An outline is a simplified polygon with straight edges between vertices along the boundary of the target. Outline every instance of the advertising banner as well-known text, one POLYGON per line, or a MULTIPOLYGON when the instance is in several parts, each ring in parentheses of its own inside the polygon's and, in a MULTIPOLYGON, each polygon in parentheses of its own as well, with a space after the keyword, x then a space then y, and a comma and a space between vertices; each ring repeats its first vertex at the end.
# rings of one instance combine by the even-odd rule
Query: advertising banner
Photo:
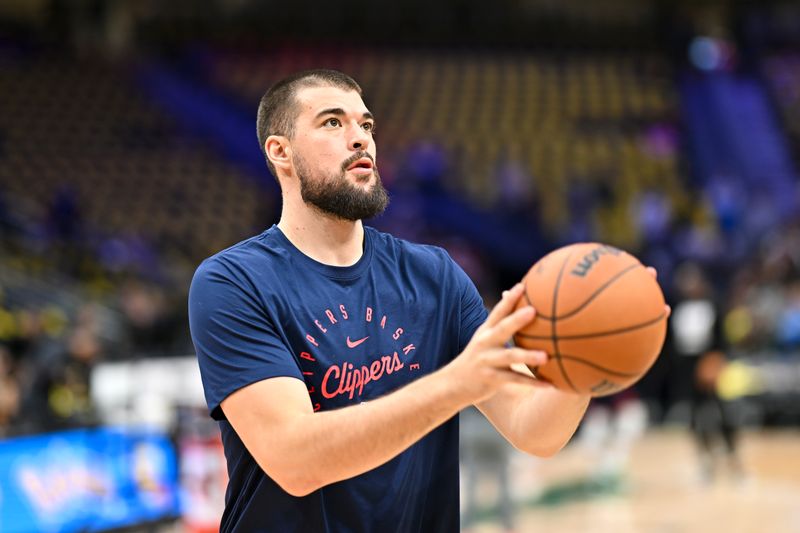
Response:
POLYGON ((179 516, 179 508, 177 459, 174 447, 165 435, 141 430, 121 429, 92 429, 62 432, 0 441, 0 533, 100 531, 179 516))

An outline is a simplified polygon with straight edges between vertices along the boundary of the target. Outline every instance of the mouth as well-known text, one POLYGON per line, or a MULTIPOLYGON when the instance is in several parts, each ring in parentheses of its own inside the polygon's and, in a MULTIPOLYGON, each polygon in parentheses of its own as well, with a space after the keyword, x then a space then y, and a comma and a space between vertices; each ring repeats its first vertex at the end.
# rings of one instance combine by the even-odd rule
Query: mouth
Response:
POLYGON ((354 162, 349 166, 347 167, 347 171, 353 171, 351 170, 362 171, 367 171, 371 172, 374 167, 372 160, 366 157, 362 157, 354 162))

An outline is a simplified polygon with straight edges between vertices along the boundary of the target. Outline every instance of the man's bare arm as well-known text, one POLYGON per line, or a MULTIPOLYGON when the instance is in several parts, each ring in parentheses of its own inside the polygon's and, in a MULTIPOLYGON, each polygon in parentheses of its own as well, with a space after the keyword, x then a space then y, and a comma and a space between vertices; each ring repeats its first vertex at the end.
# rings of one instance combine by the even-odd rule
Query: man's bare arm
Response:
POLYGON ((372 401, 336 410, 314 413, 304 382, 294 378, 272 378, 250 385, 233 394, 223 402, 223 409, 232 425, 263 470, 288 492, 296 496, 305 495, 323 486, 370 470, 388 461, 456 413, 465 404, 453 394, 445 381, 430 374, 389 395, 372 401))
POLYGON ((539 388, 535 390, 510 385, 505 387, 492 397, 476 405, 479 409, 503 436, 516 448, 527 453, 543 457, 550 457, 559 451, 571 438, 578 426, 588 406, 590 399, 589 395, 579 395, 560 391, 554 388, 539 388))

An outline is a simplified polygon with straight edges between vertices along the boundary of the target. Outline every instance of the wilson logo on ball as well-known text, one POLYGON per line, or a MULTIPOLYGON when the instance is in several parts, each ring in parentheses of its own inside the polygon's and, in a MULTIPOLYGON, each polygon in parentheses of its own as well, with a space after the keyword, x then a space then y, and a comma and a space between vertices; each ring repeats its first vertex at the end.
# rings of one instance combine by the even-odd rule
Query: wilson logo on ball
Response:
POLYGON ((582 259, 571 272, 571 274, 581 277, 585 277, 591 269, 594 264, 598 262, 601 256, 609 254, 616 256, 623 252, 622 251, 611 246, 606 245, 602 245, 585 255, 582 259))

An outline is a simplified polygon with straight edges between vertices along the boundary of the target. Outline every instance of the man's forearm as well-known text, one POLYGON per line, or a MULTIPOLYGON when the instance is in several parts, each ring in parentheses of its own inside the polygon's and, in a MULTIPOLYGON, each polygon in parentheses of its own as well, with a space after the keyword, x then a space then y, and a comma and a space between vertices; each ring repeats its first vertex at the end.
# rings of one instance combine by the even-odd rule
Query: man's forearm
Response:
POLYGON ((555 389, 545 389, 521 397, 513 408, 511 423, 511 439, 517 448, 540 456, 551 456, 559 451, 571 438, 578 426, 589 404, 590 397, 562 392, 555 389))
MULTIPOLYGON (((549 457, 556 453, 567 443, 574 433, 588 406, 590 400, 590 396, 573 394, 560 391, 551 386, 543 385, 534 390, 513 385, 502 388, 492 397, 476 405, 498 431, 517 449, 536 456, 549 457)), ((517 371, 529 373, 527 369, 516 367, 517 371)))
POLYGON ((286 457, 292 463, 284 466, 296 473, 294 484, 298 489, 292 492, 307 493, 325 485, 352 477, 382 465, 400 453, 469 404, 469 399, 458 399, 441 370, 413 382, 390 394, 372 401, 336 410, 305 415, 296 419, 281 435, 281 444, 287 451, 286 457))

